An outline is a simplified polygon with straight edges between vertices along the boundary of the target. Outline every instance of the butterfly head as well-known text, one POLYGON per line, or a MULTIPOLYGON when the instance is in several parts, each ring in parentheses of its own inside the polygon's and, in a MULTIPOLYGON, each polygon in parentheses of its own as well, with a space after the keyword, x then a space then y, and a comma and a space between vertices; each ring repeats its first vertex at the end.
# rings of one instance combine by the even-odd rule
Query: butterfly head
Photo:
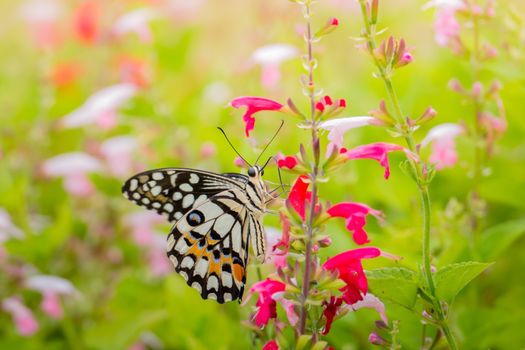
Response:
POLYGON ((259 178, 264 175, 264 168, 257 165, 253 166, 251 166, 248 170, 248 176, 253 179, 255 179, 259 178))

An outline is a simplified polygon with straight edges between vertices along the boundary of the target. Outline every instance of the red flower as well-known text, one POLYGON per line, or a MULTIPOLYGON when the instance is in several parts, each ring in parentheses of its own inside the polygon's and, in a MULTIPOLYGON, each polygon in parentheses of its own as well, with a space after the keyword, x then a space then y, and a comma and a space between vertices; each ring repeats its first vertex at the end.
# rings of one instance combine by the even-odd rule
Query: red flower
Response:
POLYGON ((266 280, 260 281, 256 283, 251 287, 250 292, 252 293, 256 292, 260 294, 256 305, 258 309, 255 316, 255 321, 257 326, 260 327, 267 324, 270 319, 277 317, 276 308, 276 302, 273 297, 274 294, 285 290, 285 285, 284 283, 267 278, 266 280))
POLYGON ((348 304, 353 304, 360 300, 363 300, 363 295, 366 295, 368 288, 367 280, 361 263, 361 259, 370 258, 374 258, 380 255, 381 251, 377 248, 373 247, 368 247, 366 248, 359 248, 341 253, 327 260, 323 265, 324 269, 332 271, 337 270, 339 273, 339 279, 343 280, 347 285, 339 290, 343 292, 342 299, 348 304))
POLYGON ((260 111, 280 111, 283 107, 283 105, 275 101, 269 99, 258 97, 240 97, 236 98, 231 101, 231 106, 235 108, 248 107, 243 117, 246 124, 245 131, 247 138, 249 135, 250 131, 254 129, 255 119, 252 115, 260 111))
POLYGON ((96 40, 98 33, 98 10, 94 2, 90 1, 85 1, 80 4, 76 11, 75 18, 75 23, 74 23, 77 36, 82 41, 86 43, 92 43, 96 40))
POLYGON ((55 87, 59 88, 63 88, 68 86, 74 83, 81 73, 82 69, 79 64, 72 62, 65 62, 67 63, 62 63, 55 66, 51 75, 51 81, 55 87))
MULTIPOLYGON (((308 189, 309 183, 305 182, 308 178, 304 175, 300 175, 297 179, 288 196, 287 200, 304 222, 305 218, 305 208, 308 203, 310 203, 312 194, 308 189)), ((316 204, 316 210, 318 210, 318 206, 316 204)))
POLYGON ((279 168, 284 168, 293 169, 298 163, 298 159, 294 156, 285 156, 281 154, 280 154, 278 155, 277 156, 277 164, 279 168))
POLYGON ((333 320, 337 313, 341 305, 342 305, 343 299, 338 297, 337 298, 332 296, 329 302, 322 302, 325 307, 323 314, 324 315, 326 319, 326 323, 324 329, 322 333, 323 335, 327 335, 330 331, 333 320))
POLYGON ((343 153, 350 159, 359 159, 366 158, 375 160, 379 162, 381 166, 385 169, 384 175, 385 179, 389 179, 390 171, 388 159, 388 153, 394 151, 398 151, 403 150, 403 147, 393 144, 379 142, 360 146, 343 153))
POLYGON ((262 350, 279 350, 279 348, 277 342, 274 340, 270 340, 263 346, 262 350))
POLYGON ((370 214, 381 220, 382 213, 363 204, 351 202, 345 202, 343 203, 338 203, 327 210, 327 213, 332 217, 342 217, 346 219, 346 227, 352 234, 352 236, 356 244, 361 245, 370 242, 364 227, 366 223, 366 216, 370 214))

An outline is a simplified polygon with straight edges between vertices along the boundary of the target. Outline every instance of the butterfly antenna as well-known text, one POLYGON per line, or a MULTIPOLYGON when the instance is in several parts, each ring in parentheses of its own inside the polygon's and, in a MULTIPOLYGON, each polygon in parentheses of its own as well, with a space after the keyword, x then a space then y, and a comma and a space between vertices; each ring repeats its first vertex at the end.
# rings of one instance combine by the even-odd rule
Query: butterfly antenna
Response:
MULTIPOLYGON (((256 165, 258 161, 263 154, 276 137, 283 126, 284 125, 284 121, 281 121, 281 123, 279 127, 273 136, 270 140, 265 146, 258 157, 255 162, 256 165)), ((267 163, 268 165, 268 160, 265 165, 265 167, 267 163)))
POLYGON ((225 132, 221 127, 217 127, 222 133, 231 147, 240 158, 250 167, 251 167, 251 165, 236 149, 231 142, 227 136, 225 132))

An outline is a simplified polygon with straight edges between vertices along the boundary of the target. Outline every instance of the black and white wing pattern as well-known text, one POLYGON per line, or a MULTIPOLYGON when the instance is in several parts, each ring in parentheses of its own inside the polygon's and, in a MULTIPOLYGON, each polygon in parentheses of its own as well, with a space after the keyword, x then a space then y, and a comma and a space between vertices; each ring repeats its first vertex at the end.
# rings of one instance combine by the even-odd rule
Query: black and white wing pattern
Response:
POLYGON ((139 205, 166 215, 169 221, 175 222, 168 237, 167 253, 177 272, 186 280, 187 284, 198 291, 204 299, 212 299, 222 303, 242 298, 245 283, 248 258, 248 247, 251 239, 254 253, 259 259, 265 255, 265 240, 262 225, 262 215, 267 194, 259 173, 250 177, 240 174, 218 174, 190 169, 167 168, 148 171, 135 175, 124 184, 122 191, 127 198, 139 205))

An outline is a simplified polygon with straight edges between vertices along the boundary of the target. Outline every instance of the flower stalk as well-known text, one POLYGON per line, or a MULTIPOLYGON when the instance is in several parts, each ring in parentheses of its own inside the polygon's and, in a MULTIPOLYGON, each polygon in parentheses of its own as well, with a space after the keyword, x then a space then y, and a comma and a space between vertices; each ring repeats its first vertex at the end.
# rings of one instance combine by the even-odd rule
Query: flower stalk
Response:
MULTIPOLYGON (((423 162, 419 162, 409 158, 410 165, 414 174, 414 179, 417 185, 420 196, 423 216, 422 239, 422 255, 423 269, 427 291, 431 298, 433 306, 436 312, 437 319, 440 329, 444 334, 451 349, 457 349, 456 341, 447 323, 447 319, 439 299, 436 294, 436 290, 431 267, 430 238, 431 220, 431 203, 429 191, 429 181, 427 167, 423 162)), ((376 40, 377 0, 373 0, 372 8, 375 8, 375 20, 371 19, 368 13, 368 6, 366 0, 359 0, 361 12, 364 23, 364 31, 363 36, 366 41, 366 47, 374 62, 379 72, 378 77, 383 81, 391 104, 393 108, 393 114, 396 124, 396 131, 403 136, 408 149, 415 154, 419 154, 413 134, 414 130, 409 124, 403 113, 399 100, 397 96, 391 76, 392 69, 388 63, 385 63, 378 58, 375 51, 377 47, 376 40)))

